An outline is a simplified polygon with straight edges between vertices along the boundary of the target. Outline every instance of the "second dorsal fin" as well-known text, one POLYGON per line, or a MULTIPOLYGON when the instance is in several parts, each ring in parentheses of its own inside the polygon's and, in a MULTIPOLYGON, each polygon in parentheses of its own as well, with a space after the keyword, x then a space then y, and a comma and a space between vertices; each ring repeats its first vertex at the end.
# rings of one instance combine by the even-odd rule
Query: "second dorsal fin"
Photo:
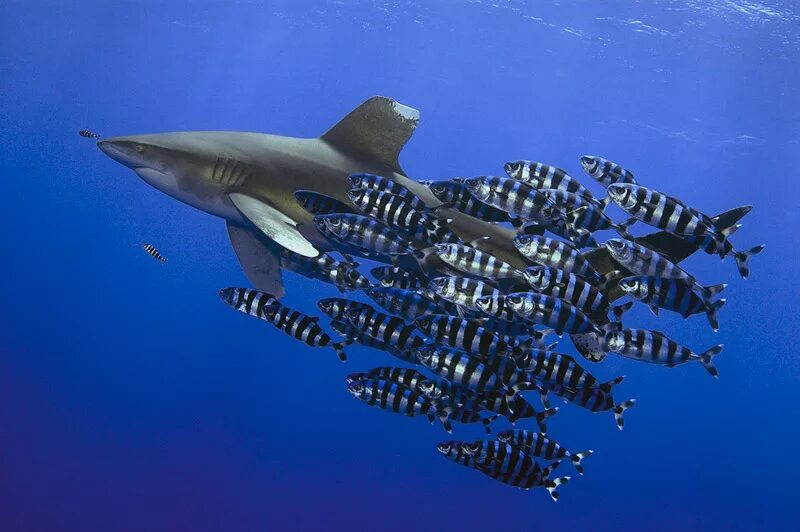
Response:
POLYGON ((398 173, 402 173, 398 160, 400 152, 413 133, 419 121, 419 112, 415 109, 403 105, 389 98, 381 96, 374 96, 357 107, 324 134, 320 138, 329 144, 346 152, 368 157, 371 160, 385 164, 398 173))

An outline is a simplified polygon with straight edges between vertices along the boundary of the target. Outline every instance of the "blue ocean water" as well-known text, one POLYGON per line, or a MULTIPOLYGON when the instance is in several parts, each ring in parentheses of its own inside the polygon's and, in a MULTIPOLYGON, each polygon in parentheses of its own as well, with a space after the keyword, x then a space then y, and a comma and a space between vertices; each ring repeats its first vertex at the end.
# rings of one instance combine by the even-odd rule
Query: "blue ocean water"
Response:
MULTIPOLYGON (((721 530, 790 529, 797 522, 798 362, 798 161, 800 157, 800 7, 775 0, 521 2, 513 0, 436 1, 110 2, 10 1, 0 3, 0 151, 4 221, 0 229, 4 285, 0 339, 0 530, 314 530, 347 528, 541 530, 721 530), (550 424, 552 434, 572 450, 595 449, 583 477, 574 476, 555 505, 543 490, 522 492, 446 461, 434 446, 449 437, 438 426, 369 408, 347 394, 344 374, 394 362, 387 354, 353 347, 344 366, 327 350, 312 350, 219 302, 219 287, 247 284, 230 246, 223 222, 159 193, 75 134, 82 127, 110 135, 187 130, 239 130, 316 137, 370 95, 388 95, 421 111, 421 124, 400 160, 415 180, 501 173, 504 160, 530 158, 563 166, 589 184, 576 159, 585 152, 604 155, 634 170, 640 179, 714 214, 745 203, 756 205, 733 240, 742 248, 765 242, 767 251, 752 260, 752 278, 740 280, 732 261, 697 253, 685 265, 704 283, 730 282, 718 334, 701 317, 653 316, 642 306, 631 312, 630 325, 659 329, 698 351, 724 342, 717 382, 696 364, 670 369, 612 357, 591 369, 601 377, 628 376, 616 395, 639 400, 620 433, 609 415, 566 406, 550 424), (149 241, 171 259, 163 268, 139 248, 149 241)), ((313 313, 316 298, 337 294, 333 288, 286 273, 287 304, 313 313)), ((481 427, 456 426, 455 439, 481 438, 481 427)))

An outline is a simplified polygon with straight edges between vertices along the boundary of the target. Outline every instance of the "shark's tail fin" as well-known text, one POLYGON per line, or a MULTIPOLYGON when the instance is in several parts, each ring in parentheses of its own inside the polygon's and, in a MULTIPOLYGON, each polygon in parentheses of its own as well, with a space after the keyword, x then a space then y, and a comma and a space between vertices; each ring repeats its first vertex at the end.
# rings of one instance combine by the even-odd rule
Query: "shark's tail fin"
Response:
POLYGON ((734 257, 737 265, 738 270, 742 278, 747 279, 750 273, 748 261, 754 255, 761 253, 765 247, 764 245, 758 245, 748 250, 734 253, 734 257))
POLYGON ((712 328, 715 332, 719 330, 719 325, 718 321, 717 312, 726 303, 726 299, 722 298, 712 304, 707 306, 706 310, 706 314, 709 322, 712 328))
POLYGON ((723 344, 719 344, 703 352, 705 353, 700 354, 700 362, 713 378, 718 378, 719 374, 717 369, 713 364, 713 358, 721 352, 723 348, 723 344))
POLYGON ((594 450, 587 450, 577 453, 571 454, 570 458, 577 472, 581 475, 584 473, 584 469, 581 463, 583 459, 593 454, 594 450))
POLYGON ((626 410, 633 407, 635 405, 635 401, 636 400, 632 399, 614 406, 613 411, 616 423, 619 429, 623 430, 624 426, 624 422, 623 415, 626 410))

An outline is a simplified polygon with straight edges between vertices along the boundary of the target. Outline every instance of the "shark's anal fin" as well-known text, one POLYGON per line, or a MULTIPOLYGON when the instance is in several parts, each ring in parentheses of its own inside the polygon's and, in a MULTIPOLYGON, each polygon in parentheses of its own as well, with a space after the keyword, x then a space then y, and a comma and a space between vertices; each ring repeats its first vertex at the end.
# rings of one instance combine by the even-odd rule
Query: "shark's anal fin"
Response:
POLYGON ((279 298, 284 295, 280 264, 280 255, 281 247, 269 241, 254 230, 234 224, 228 221, 227 226, 229 236, 236 255, 247 277, 255 288, 279 298))
POLYGON ((330 145, 347 152, 366 156, 373 160, 387 165, 398 173, 403 173, 398 162, 399 153, 412 135, 419 121, 419 111, 401 104, 389 98, 381 96, 374 96, 352 111, 324 134, 320 138, 330 145))
POLYGON ((244 194, 235 192, 228 195, 236 207, 255 227, 256 227, 268 237, 285 248, 307 257, 313 258, 318 256, 319 252, 296 228, 296 222, 275 208, 260 200, 244 194))

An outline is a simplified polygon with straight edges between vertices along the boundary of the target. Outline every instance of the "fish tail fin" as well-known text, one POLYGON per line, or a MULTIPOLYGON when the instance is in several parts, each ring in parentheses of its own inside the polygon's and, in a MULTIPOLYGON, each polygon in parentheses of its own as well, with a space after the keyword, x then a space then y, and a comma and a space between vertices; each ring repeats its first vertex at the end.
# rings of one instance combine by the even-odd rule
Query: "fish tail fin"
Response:
POLYGON ((481 417, 481 422, 483 425, 485 429, 488 434, 491 434, 491 423, 499 416, 496 414, 490 417, 482 418, 481 417))
POLYGON ((607 195, 607 196, 597 201, 597 203, 601 210, 604 210, 611 202, 611 197, 607 195))
POLYGON ((628 232, 628 228, 636 222, 638 218, 632 217, 622 222, 612 226, 617 233, 624 238, 629 240, 633 240, 635 238, 628 232))
POLYGON ((599 287, 601 292, 604 293, 613 285, 617 283, 625 275, 619 270, 613 270, 603 275, 605 276, 602 282, 599 287))
POLYGON ((702 291, 703 298, 707 301, 711 301, 711 299, 723 291, 727 286, 726 282, 721 284, 701 287, 702 291))
POLYGON ((441 413, 443 414, 439 414, 439 420, 441 423, 444 429, 448 434, 452 434, 452 426, 448 416, 446 413, 441 413))
POLYGON ((742 224, 736 224, 729 227, 719 230, 719 233, 725 236, 725 238, 728 238, 737 232, 739 228, 741 228, 742 224))
POLYGON ((624 422, 623 415, 626 410, 633 407, 635 405, 635 401, 636 400, 632 399, 614 406, 613 411, 616 423, 619 429, 623 430, 624 426, 624 422))
POLYGON ((542 433, 547 433, 547 427, 545 421, 548 418, 553 416, 558 412, 558 408, 556 407, 554 408, 548 408, 545 410, 539 412, 535 415, 535 419, 542 433))
POLYGON ((597 385, 597 388, 604 392, 608 393, 612 392, 612 389, 617 385, 624 381, 625 376, 620 376, 612 380, 597 385))
POLYGON ((560 496, 558 492, 557 493, 557 488, 562 485, 567 484, 570 479, 568 475, 551 480, 547 480, 545 483, 545 487, 548 491, 553 501, 557 502, 560 496))
POLYGON ((626 312, 632 308, 634 301, 630 301, 624 304, 615 306, 612 308, 612 312, 616 320, 620 320, 625 312, 626 312))
POLYGON ((550 464, 541 471, 541 475, 543 479, 547 479, 560 464, 562 460, 556 460, 550 464))
POLYGON ((341 362, 346 362, 347 356, 344 350, 346 346, 351 344, 354 340, 349 338, 342 341, 331 344, 341 362))
POLYGON ((717 314, 718 310, 723 307, 726 302, 726 298, 722 298, 707 307, 706 312, 707 317, 710 324, 712 328, 715 332, 719 330, 719 326, 717 314))
POLYGON ((709 349, 700 355, 700 362, 713 378, 718 378, 719 374, 717 369, 713 364, 713 358, 721 352, 723 348, 723 344, 719 344, 709 349))
POLYGON ((734 253, 734 257, 737 265, 738 270, 742 278, 747 279, 750 273, 748 261, 754 255, 761 253, 765 247, 764 245, 759 245, 748 250, 734 253))
POLYGON ((581 475, 585 472, 582 464, 582 460, 592 455, 594 451, 592 450, 588 450, 577 453, 571 454, 570 459, 577 472, 581 475))

